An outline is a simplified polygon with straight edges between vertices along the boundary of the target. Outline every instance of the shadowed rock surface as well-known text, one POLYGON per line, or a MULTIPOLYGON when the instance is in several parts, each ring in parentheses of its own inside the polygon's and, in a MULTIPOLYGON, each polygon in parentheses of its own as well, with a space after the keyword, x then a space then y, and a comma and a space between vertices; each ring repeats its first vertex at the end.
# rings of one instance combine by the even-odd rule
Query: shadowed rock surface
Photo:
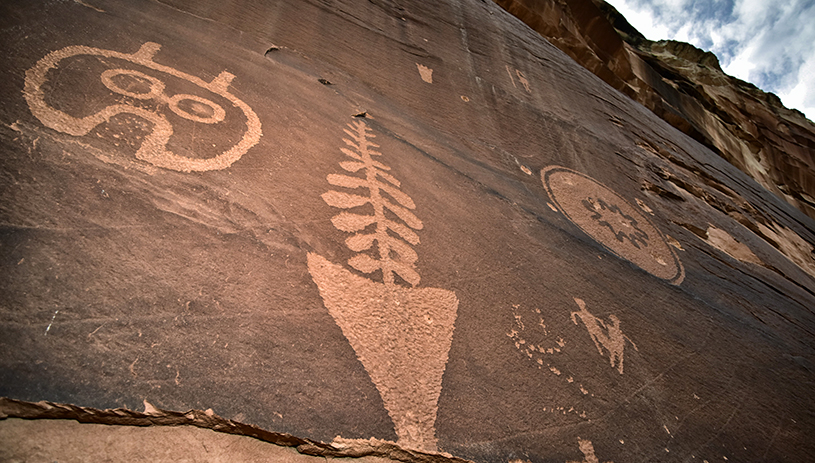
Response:
POLYGON ((49 461, 78 462, 91 460, 220 462, 225 461, 265 461, 306 463, 333 458, 354 458, 366 463, 397 461, 424 463, 461 463, 466 461, 446 454, 429 454, 402 448, 390 442, 374 439, 343 439, 338 436, 329 444, 270 431, 222 418, 209 409, 205 411, 191 410, 182 413, 158 409, 145 400, 143 413, 125 409, 102 410, 43 401, 34 404, 0 397, 0 438, 5 444, 0 450, 2 461, 49 461))
POLYGON ((764 187, 815 219, 815 124, 798 111, 786 109, 775 94, 764 92, 753 85, 723 73, 715 55, 683 42, 665 40, 654 42, 645 38, 612 6, 602 0, 494 0, 501 6, 519 18, 605 82, 642 104, 664 120, 717 153, 759 182, 764 187))
POLYGON ((3 105, 0 109, 0 256, 0 395, 17 401, 73 404, 93 416, 145 419, 155 412, 180 420, 184 410, 211 429, 258 429, 336 452, 336 443, 368 441, 413 461, 450 456, 478 461, 806 461, 815 458, 815 347, 815 222, 704 145, 593 75, 495 3, 475 0, 250 2, 85 0, 4 3, 0 9, 3 105))

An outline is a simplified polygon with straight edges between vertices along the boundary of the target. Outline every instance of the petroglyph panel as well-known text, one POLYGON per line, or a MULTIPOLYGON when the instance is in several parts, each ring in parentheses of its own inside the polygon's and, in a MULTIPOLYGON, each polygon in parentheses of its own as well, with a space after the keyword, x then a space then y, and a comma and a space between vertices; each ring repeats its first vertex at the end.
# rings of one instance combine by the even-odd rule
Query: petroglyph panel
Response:
POLYGON ((83 46, 71 46, 49 53, 26 72, 24 94, 33 115, 44 125, 59 132, 83 138, 101 126, 117 123, 132 126, 128 132, 113 135, 137 146, 136 159, 163 168, 185 172, 217 170, 229 167, 258 142, 262 134, 260 121, 251 107, 229 91, 229 85, 235 76, 225 71, 209 82, 171 67, 157 63, 153 60, 161 45, 147 41, 137 52, 131 54, 83 46), (195 136, 206 141, 205 127, 210 126, 210 130, 223 131, 227 117, 241 120, 231 121, 232 131, 226 138, 238 139, 233 145, 218 146, 217 137, 212 138, 214 149, 201 143, 187 148, 189 152, 182 155, 174 152, 167 147, 184 121, 198 125, 195 129, 184 126, 186 130, 202 131, 195 136), (83 91, 79 93, 59 80, 65 78, 65 73, 75 80, 82 80, 83 91), (82 74, 100 72, 97 76, 82 74), (185 93, 192 90, 199 94, 185 93))
POLYGON ((435 424, 443 374, 446 367, 459 300, 453 291, 435 288, 416 288, 421 279, 415 267, 418 256, 412 247, 420 243, 416 230, 423 229, 423 223, 412 211, 417 207, 411 198, 400 190, 401 183, 390 173, 390 167, 373 159, 382 155, 371 140, 374 136, 363 120, 348 124, 342 152, 350 159, 339 163, 346 172, 357 175, 331 174, 326 177, 331 185, 351 190, 363 190, 363 195, 332 189, 321 196, 328 205, 345 210, 331 219, 336 229, 353 234, 346 241, 346 246, 357 254, 348 261, 349 266, 371 278, 362 277, 314 253, 308 253, 308 268, 327 309, 346 337, 377 388, 392 420, 400 444, 410 448, 437 450, 435 424), (381 274, 382 282, 371 279, 381 274))
POLYGON ((646 271, 675 285, 680 285, 684 277, 684 269, 676 253, 670 248, 661 232, 641 213, 616 193, 588 176, 560 166, 550 166, 541 171, 541 177, 553 205, 579 228, 614 254, 633 263, 646 271))

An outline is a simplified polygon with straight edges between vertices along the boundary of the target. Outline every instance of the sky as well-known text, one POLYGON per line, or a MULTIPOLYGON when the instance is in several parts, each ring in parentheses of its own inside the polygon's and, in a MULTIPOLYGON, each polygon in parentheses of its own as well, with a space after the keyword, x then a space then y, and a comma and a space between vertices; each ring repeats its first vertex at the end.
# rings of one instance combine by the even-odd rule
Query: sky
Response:
POLYGON ((811 121, 815 121, 815 0, 605 0, 612 5, 638 30, 649 40, 670 39, 690 43, 701 49, 713 52, 718 58, 725 73, 751 83, 765 91, 775 93, 787 107, 797 109, 806 115, 811 121))

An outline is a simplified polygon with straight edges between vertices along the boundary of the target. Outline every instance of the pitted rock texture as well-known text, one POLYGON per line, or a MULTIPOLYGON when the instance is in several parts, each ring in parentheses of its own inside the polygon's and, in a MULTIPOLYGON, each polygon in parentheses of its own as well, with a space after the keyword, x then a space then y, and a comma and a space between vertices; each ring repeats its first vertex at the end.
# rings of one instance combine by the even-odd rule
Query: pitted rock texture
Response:
POLYGON ((764 92, 751 84, 724 74, 715 55, 683 42, 648 40, 629 24, 619 12, 603 0, 494 0, 500 5, 538 32, 580 64, 612 86, 642 104, 664 120, 716 152, 764 186, 815 219, 815 124, 798 111, 787 109, 774 94, 764 92))

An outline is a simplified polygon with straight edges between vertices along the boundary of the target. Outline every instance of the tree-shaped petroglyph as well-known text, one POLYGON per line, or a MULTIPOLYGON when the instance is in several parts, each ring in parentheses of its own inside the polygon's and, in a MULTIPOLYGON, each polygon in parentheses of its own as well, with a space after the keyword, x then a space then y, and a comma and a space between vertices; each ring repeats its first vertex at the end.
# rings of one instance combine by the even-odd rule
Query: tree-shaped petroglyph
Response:
POLYGON ((420 244, 415 230, 423 229, 423 224, 412 211, 416 208, 413 200, 400 190, 401 183, 389 173, 391 168, 373 158, 382 156, 373 140, 374 136, 364 121, 354 121, 344 131, 348 135, 341 150, 349 158, 339 164, 348 174, 331 174, 326 177, 330 185, 356 191, 329 190, 321 196, 329 206, 345 209, 331 219, 336 229, 353 234, 345 240, 346 245, 357 254, 348 260, 350 267, 369 276, 364 277, 315 253, 308 253, 308 269, 319 290, 325 306, 348 340, 379 392, 384 405, 392 419, 400 446, 433 451, 437 450, 435 426, 439 400, 459 302, 454 292, 439 288, 417 287, 420 277, 415 267, 418 257, 412 246, 420 244), (382 282, 369 277, 376 271, 382 272, 382 282))
POLYGON ((352 209, 368 205, 372 205, 373 213, 342 212, 332 218, 333 225, 339 230, 355 234, 345 240, 348 249, 360 253, 348 260, 348 264, 356 270, 368 274, 381 270, 384 284, 395 285, 395 274, 414 287, 419 283, 420 277, 415 268, 418 255, 410 245, 419 245, 419 236, 413 230, 423 229, 423 223, 410 211, 416 208, 413 200, 399 189, 401 183, 387 172, 392 169, 372 158, 382 154, 374 150, 380 147, 369 140, 375 137, 363 121, 356 121, 343 130, 350 138, 342 139, 349 148, 342 147, 341 151, 353 160, 341 162, 339 166, 351 173, 363 173, 364 177, 330 173, 327 177, 328 182, 335 186, 352 189, 367 188, 368 195, 351 194, 346 192, 331 190, 322 195, 323 200, 331 206, 346 209, 352 209), (385 211, 391 211, 401 222, 389 219, 385 211), (364 252, 373 248, 379 248, 374 257, 364 252), (371 225, 376 225, 373 231, 368 230, 371 225))

